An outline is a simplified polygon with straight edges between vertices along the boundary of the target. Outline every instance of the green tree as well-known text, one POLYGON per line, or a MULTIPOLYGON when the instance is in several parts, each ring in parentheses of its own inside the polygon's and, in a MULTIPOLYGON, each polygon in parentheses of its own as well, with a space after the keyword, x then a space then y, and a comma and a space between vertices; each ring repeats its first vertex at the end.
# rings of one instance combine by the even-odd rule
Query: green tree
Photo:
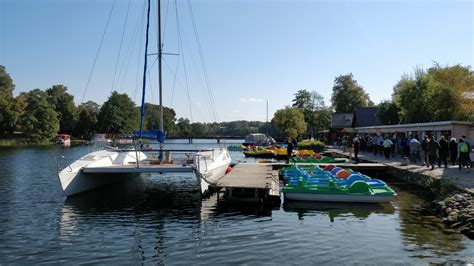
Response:
POLYGON ((180 118, 177 120, 177 124, 178 132, 177 136, 182 137, 190 137, 191 131, 191 129, 190 120, 186 118, 180 118))
MULTIPOLYGON (((161 113, 160 106, 148 103, 145 103, 145 129, 149 130, 154 129, 160 129, 161 113)), ((176 122, 176 113, 172 108, 164 107, 163 110, 164 129, 167 133, 168 136, 172 136, 176 135, 176 130, 177 130, 175 122, 176 122)))
POLYGON ((11 133, 14 131, 18 118, 19 114, 14 97, 13 96, 13 91, 15 87, 12 79, 6 71, 4 66, 0 65, 0 135, 3 135, 5 133, 11 133))
POLYGON ((464 67, 459 65, 442 67, 436 64, 426 71, 420 68, 416 69, 413 77, 405 75, 400 80, 394 87, 393 99, 400 110, 400 115, 405 123, 414 123, 434 121, 459 120, 464 121, 474 121, 474 97, 468 97, 470 93, 474 92, 474 75, 470 67, 464 67))
POLYGON ((293 107, 297 107, 301 109, 304 115, 305 121, 312 137, 316 134, 320 124, 320 121, 317 120, 324 116, 320 113, 326 110, 325 109, 324 98, 320 94, 315 91, 310 92, 307 90, 299 90, 295 95, 295 99, 293 99, 293 107))
POLYGON ((56 136, 59 129, 59 121, 57 117, 58 116, 54 108, 49 102, 47 93, 39 89, 35 89, 26 94, 26 106, 24 112, 20 118, 20 122, 22 129, 26 136, 38 141, 41 142, 51 139, 56 136))
POLYGON ((74 128, 73 134, 78 137, 82 139, 91 139, 97 127, 98 115, 100 108, 98 104, 92 101, 89 101, 85 103, 78 106, 79 114, 78 120, 74 128))
POLYGON ((283 131, 290 137, 294 138, 300 135, 305 133, 307 128, 306 125, 303 112, 299 108, 293 107, 287 107, 283 109, 277 110, 272 121, 279 128, 283 131))
POLYGON ((191 124, 191 128, 193 135, 193 137, 203 137, 207 136, 209 129, 207 125, 208 124, 202 123, 193 123, 191 124))
POLYGON ((77 119, 77 114, 76 107, 74 103, 74 96, 73 96, 67 92, 67 87, 63 85, 53 85, 52 87, 46 90, 50 104, 52 104, 58 116, 60 123, 60 132, 72 132, 74 126, 77 119))
POLYGON ((369 105, 373 105, 368 95, 363 88, 357 82, 353 77, 352 73, 345 75, 341 75, 335 78, 331 100, 335 112, 348 113, 353 112, 356 107, 365 107, 369 105))
POLYGON ((394 101, 386 100, 380 103, 377 107, 378 107, 377 117, 382 125, 392 125, 399 124, 400 119, 399 114, 400 110, 394 101))
POLYGON ((107 133, 122 134, 129 134, 133 131, 139 128, 140 113, 133 102, 127 94, 119 94, 118 92, 114 91, 108 99, 102 106, 99 113, 98 118, 98 124, 99 132, 107 133))

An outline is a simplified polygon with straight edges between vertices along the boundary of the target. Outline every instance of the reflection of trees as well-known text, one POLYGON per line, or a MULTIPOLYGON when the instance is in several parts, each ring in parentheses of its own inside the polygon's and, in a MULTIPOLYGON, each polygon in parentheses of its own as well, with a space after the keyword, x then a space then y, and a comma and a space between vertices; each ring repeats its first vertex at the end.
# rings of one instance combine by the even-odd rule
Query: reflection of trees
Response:
POLYGON ((434 252, 456 252, 465 249, 463 242, 464 236, 456 232, 450 232, 449 230, 445 230, 445 226, 441 222, 439 218, 427 213, 423 211, 426 203, 426 199, 419 195, 427 194, 423 191, 412 191, 408 192, 406 190, 402 191, 397 191, 400 217, 400 223, 401 235, 405 246, 422 251, 426 249, 427 247, 434 252))
POLYGON ((317 212, 327 213, 331 222, 334 222, 336 217, 345 215, 350 214, 360 219, 365 219, 369 217, 371 213, 379 213, 390 214, 394 213, 394 208, 390 203, 380 204, 352 203, 324 202, 315 202, 293 201, 285 201, 283 207, 286 212, 298 212, 298 219, 303 219, 308 213, 317 212))

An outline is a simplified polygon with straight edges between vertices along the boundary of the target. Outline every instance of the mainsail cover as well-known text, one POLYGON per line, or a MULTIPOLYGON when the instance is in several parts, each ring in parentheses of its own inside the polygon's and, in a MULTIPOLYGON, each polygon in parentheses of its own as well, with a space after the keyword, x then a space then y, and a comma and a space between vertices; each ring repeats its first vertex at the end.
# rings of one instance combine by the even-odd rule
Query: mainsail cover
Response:
POLYGON ((164 143, 166 137, 166 133, 160 130, 147 130, 143 131, 135 131, 132 133, 133 137, 139 138, 156 139, 158 142, 163 143, 164 143))

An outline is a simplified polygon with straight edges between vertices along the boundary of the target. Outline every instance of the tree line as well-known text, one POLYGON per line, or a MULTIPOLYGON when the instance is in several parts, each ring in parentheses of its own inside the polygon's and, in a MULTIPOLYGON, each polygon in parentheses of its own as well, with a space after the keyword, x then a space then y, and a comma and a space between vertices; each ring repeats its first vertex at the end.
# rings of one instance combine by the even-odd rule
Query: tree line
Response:
POLYGON ((368 107, 373 106, 378 107, 377 117, 381 125, 416 123, 457 120, 474 122, 474 73, 470 66, 455 65, 451 66, 441 66, 436 63, 426 70, 418 67, 413 75, 404 74, 394 86, 391 99, 385 100, 376 105, 371 100, 368 93, 364 89, 354 78, 352 73, 337 76, 334 81, 331 98, 331 105, 325 105, 322 97, 317 91, 300 90, 296 93, 291 105, 277 111, 272 122, 288 136, 292 137, 303 136, 317 136, 319 131, 330 128, 332 113, 352 113, 356 107, 368 107))
MULTIPOLYGON (((12 96, 15 87, 12 79, 6 71, 5 67, 0 65, 0 138, 7 138, 12 136, 14 132, 21 132, 24 137, 43 142, 53 139, 58 132, 70 134, 75 138, 89 140, 94 133, 129 134, 133 131, 138 130, 140 126, 140 107, 136 106, 128 95, 112 92, 109 98, 101 105, 93 101, 89 101, 76 106, 74 102, 74 96, 68 93, 67 87, 63 85, 54 85, 46 90, 36 89, 26 92, 22 92, 16 97, 12 96)), ((242 137, 250 133, 264 132, 277 137, 284 135, 274 124, 257 121, 238 121, 215 123, 193 123, 187 118, 176 118, 176 113, 172 108, 164 107, 163 117, 164 125, 168 138, 207 137, 242 137)), ((158 129, 160 124, 160 106, 149 103, 145 103, 145 115, 144 130, 158 129)))
MULTIPOLYGON (((206 137, 242 137, 250 133, 267 133, 277 138, 303 136, 317 136, 321 131, 331 128, 331 113, 352 113, 356 107, 377 106, 379 110, 377 115, 381 124, 417 123, 424 122, 454 120, 474 122, 474 73, 469 66, 442 66, 436 64, 426 70, 418 68, 413 75, 404 74, 394 86, 391 99, 383 101, 376 105, 371 100, 368 94, 351 73, 335 77, 332 92, 330 105, 326 105, 322 96, 318 92, 305 89, 297 91, 291 105, 276 111, 270 123, 255 121, 238 121, 215 123, 193 123, 187 118, 176 118, 176 113, 172 108, 164 107, 164 126, 169 138, 206 137)), ((101 105, 91 101, 76 106, 72 95, 68 93, 66 85, 54 85, 46 90, 36 89, 13 96, 14 83, 4 66, 0 66, 0 137, 5 138, 16 132, 22 132, 25 137, 40 141, 51 140, 58 132, 68 133, 79 139, 90 139, 94 133, 128 134, 140 128, 140 111, 128 95, 115 92, 101 105)), ((158 129, 160 122, 160 106, 146 103, 145 129, 158 129)))

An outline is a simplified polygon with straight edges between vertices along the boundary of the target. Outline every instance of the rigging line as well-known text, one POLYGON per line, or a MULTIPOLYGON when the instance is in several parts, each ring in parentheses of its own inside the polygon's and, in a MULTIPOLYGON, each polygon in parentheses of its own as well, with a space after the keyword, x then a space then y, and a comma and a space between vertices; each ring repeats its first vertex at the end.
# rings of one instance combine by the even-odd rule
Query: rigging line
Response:
POLYGON ((89 75, 84 91, 83 95, 81 99, 81 103, 83 102, 86 92, 89 86, 90 81, 95 67, 100 51, 102 46, 105 35, 107 31, 111 16, 113 12, 115 6, 116 0, 114 0, 107 20, 105 28, 102 35, 101 39, 95 58, 89 75))
POLYGON ((129 0, 128 3, 125 20, 124 23, 121 39, 120 43, 119 48, 117 59, 115 66, 114 74, 111 88, 111 92, 112 92, 114 88, 117 71, 120 58, 121 54, 122 46, 125 33, 128 20, 128 17, 130 8, 131 0, 129 0))
POLYGON ((213 116, 215 121, 218 122, 216 109, 215 108, 215 103, 211 88, 206 65, 204 59, 202 49, 196 24, 194 17, 193 10, 191 6, 190 0, 187 1, 190 13, 191 19, 193 25, 193 29, 194 31, 200 57, 201 64, 202 66, 208 92, 212 113, 213 116))
MULTIPOLYGON (((143 32, 143 27, 138 27, 142 25, 141 16, 138 16, 131 38, 130 42, 126 50, 125 57, 120 67, 120 69, 118 73, 115 85, 122 84, 118 87, 122 87, 116 90, 117 91, 121 91, 123 88, 124 80, 128 71, 128 66, 129 66, 132 54, 133 54, 132 49, 135 45, 139 35, 141 36, 142 30, 143 32), (125 72, 122 76, 122 74, 125 70, 125 72)), ((144 5, 142 7, 142 13, 146 12, 144 11, 146 6, 144 1, 144 5)), ((137 66, 137 70, 141 67, 137 66)), ((138 70, 137 72, 137 77, 138 75, 138 70)))
POLYGON ((189 90, 187 74, 186 67, 184 50, 182 40, 180 23, 179 18, 178 9, 176 0, 175 1, 175 8, 177 25, 178 41, 178 46, 179 54, 181 54, 183 58, 183 67, 185 78, 186 87, 188 100, 190 111, 191 124, 192 122, 193 124, 193 116, 191 102, 190 94, 189 90))
POLYGON ((148 87, 149 89, 151 102, 149 103, 153 103, 154 102, 153 97, 154 99, 154 96, 152 88, 152 81, 151 74, 150 74, 153 69, 154 66, 158 60, 158 57, 156 57, 152 64, 148 67, 147 74, 149 81, 148 87))
MULTIPOLYGON (((143 0, 142 12, 142 16, 138 18, 139 20, 137 22, 141 23, 140 24, 140 31, 139 36, 142 36, 143 34, 143 22, 145 21, 139 19, 144 17, 145 12, 146 8, 147 0, 143 0)), ((139 88, 140 88, 139 71, 136 71, 136 74, 135 89, 133 98, 135 102, 137 97, 137 96, 139 88)), ((140 54, 137 57, 137 70, 140 69, 141 61, 142 58, 140 54)), ((141 47, 142 47, 143 38, 139 38, 139 42, 138 46, 141 47)))
MULTIPOLYGON (((180 83, 179 82, 179 80, 177 80, 177 76, 178 68, 180 61, 180 57, 178 57, 178 59, 175 70, 174 72, 168 63, 167 63, 165 59, 163 59, 163 60, 171 73, 174 75, 173 86, 172 85, 171 95, 170 104, 169 106, 171 107, 173 103, 174 94, 176 86, 176 82, 180 83)), ((184 88, 185 87, 180 84, 180 86, 184 88)))
POLYGON ((170 2, 170 0, 168 0, 168 1, 165 14, 165 18, 164 23, 163 32, 162 49, 164 46, 166 35, 167 25, 168 13, 170 2))
POLYGON ((177 62, 175 71, 173 71, 171 67, 165 59, 163 57, 163 61, 168 68, 169 70, 174 76, 173 84, 172 89, 170 105, 169 105, 171 108, 173 101, 174 93, 176 85, 176 82, 178 82, 181 87, 184 88, 184 87, 177 79, 177 75, 178 67, 180 60, 178 56, 178 62, 177 62))

